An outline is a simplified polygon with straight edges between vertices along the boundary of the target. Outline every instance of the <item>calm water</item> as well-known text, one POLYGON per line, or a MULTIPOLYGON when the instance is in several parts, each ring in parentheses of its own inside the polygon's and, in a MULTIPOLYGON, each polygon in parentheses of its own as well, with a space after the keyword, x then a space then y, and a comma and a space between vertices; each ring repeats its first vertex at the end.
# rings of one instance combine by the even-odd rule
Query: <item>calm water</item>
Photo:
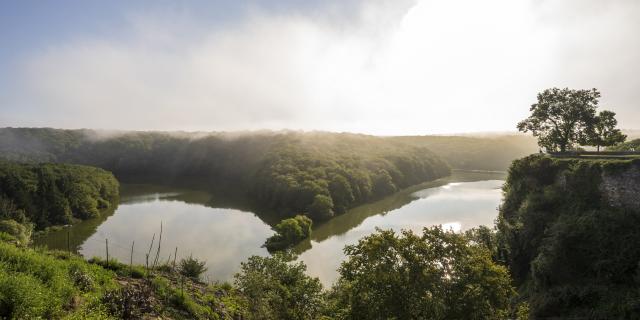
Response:
MULTIPOLYGON (((160 260, 165 263, 178 247, 178 259, 191 254, 207 261, 208 269, 207 277, 211 280, 231 280, 240 263, 252 255, 269 255, 261 245, 273 232, 266 222, 271 220, 243 210, 217 207, 211 195, 203 192, 148 185, 122 185, 120 205, 114 211, 105 213, 99 218, 86 221, 36 240, 36 244, 45 244, 52 248, 66 249, 68 236, 71 249, 77 251, 86 257, 105 256, 105 239, 109 240, 109 255, 121 261, 129 263, 131 252, 131 247, 134 242, 133 262, 143 264, 154 233, 155 241, 151 256, 155 257, 161 221, 163 226, 160 260)), ((342 248, 375 231, 376 227, 386 229, 409 229, 419 232, 424 226, 439 225, 459 231, 482 225, 492 225, 497 213, 496 209, 501 199, 500 189, 505 175, 500 173, 483 173, 456 172, 450 177, 407 189, 374 203, 358 207, 323 224, 315 226, 311 239, 302 243, 295 248, 300 260, 306 263, 310 275, 319 277, 325 285, 330 285, 337 276, 336 270, 343 258, 342 248)))

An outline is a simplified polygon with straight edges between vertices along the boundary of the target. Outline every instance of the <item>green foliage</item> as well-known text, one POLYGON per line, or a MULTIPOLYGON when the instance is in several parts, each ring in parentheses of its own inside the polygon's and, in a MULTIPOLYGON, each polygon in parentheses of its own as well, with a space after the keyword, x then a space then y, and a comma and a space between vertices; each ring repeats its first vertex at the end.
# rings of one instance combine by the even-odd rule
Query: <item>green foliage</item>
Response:
POLYGON ((45 286, 35 278, 24 274, 10 274, 0 270, 0 317, 16 319, 29 319, 41 317, 50 317, 56 314, 59 310, 59 303, 53 302, 48 299, 53 295, 50 289, 45 286))
MULTIPOLYGON (((210 134, 206 135, 133 132, 97 140, 93 131, 11 128, 0 129, 0 157, 22 160, 45 160, 93 165, 113 172, 119 178, 141 182, 185 182, 211 188, 219 188, 235 195, 249 196, 259 206, 281 212, 285 218, 300 213, 309 213, 317 195, 325 196, 331 199, 329 210, 323 210, 321 218, 331 216, 330 212, 341 213, 354 206, 388 195, 398 189, 449 175, 449 167, 439 157, 425 148, 406 144, 390 139, 352 134, 284 132, 280 133, 240 134, 210 134)), ((53 203, 62 221, 69 217, 66 203, 53 203)), ((93 207, 94 201, 73 202, 76 206, 93 207)), ((72 217, 77 215, 70 202, 72 217)), ((101 202, 97 197, 98 206, 101 202)))
POLYGON ((163 318, 178 319, 246 319, 246 299, 238 290, 228 285, 205 285, 174 274, 156 273, 142 279, 137 279, 132 275, 141 267, 124 265, 114 260, 106 261, 99 259, 93 259, 89 263, 80 257, 64 252, 40 249, 20 248, 12 244, 0 242, 0 319, 121 319, 163 318))
POLYGON ((313 201, 308 209, 309 214, 313 219, 321 221, 329 219, 334 216, 333 207, 333 203, 332 199, 328 196, 324 195, 316 195, 313 201))
MULTIPOLYGON (((74 297, 81 296, 88 300, 101 295, 101 288, 113 288, 112 275, 100 267, 90 265, 77 257, 65 255, 65 259, 59 259, 54 252, 45 252, 28 249, 18 248, 10 244, 0 242, 0 318, 15 319, 50 318, 58 318, 67 312, 67 306, 71 304, 74 297)), ((79 310, 91 316, 95 313, 86 310, 79 310)))
POLYGON ((596 146, 599 152, 601 146, 606 146, 604 147, 613 146, 622 143, 626 140, 626 136, 620 130, 616 128, 617 124, 617 120, 615 118, 615 112, 604 110, 594 117, 591 123, 587 126, 586 131, 579 142, 583 145, 589 145, 596 146))
POLYGON ((283 220, 277 225, 275 227, 276 234, 267 239, 264 245, 269 251, 273 251, 282 250, 290 247, 309 237, 311 233, 312 220, 303 215, 297 215, 296 217, 283 220))
POLYGON ((360 240, 357 245, 347 246, 344 251, 348 258, 341 266, 339 270, 341 277, 332 293, 332 303, 335 307, 336 317, 350 319, 470 319, 505 318, 508 312, 509 300, 514 293, 510 283, 510 277, 505 268, 493 262, 489 251, 483 245, 478 245, 459 234, 443 231, 441 227, 424 228, 421 236, 405 230, 398 235, 392 231, 379 231, 360 240))
POLYGON ((97 168, 76 165, 54 164, 22 164, 0 161, 0 219, 12 219, 24 224, 29 221, 33 222, 38 230, 54 225, 69 224, 73 218, 84 219, 97 216, 99 212, 99 206, 103 207, 107 204, 114 203, 118 195, 118 183, 112 174, 97 168))
POLYGON ((235 284, 247 300, 250 313, 249 319, 317 319, 323 306, 322 286, 317 278, 311 278, 305 274, 306 266, 301 263, 289 263, 291 257, 279 253, 269 257, 252 256, 245 262, 241 264, 241 271, 235 275, 235 284))
POLYGON ((187 257, 189 258, 184 258, 180 260, 178 269, 181 274, 186 277, 196 280, 198 280, 202 274, 206 272, 207 270, 205 261, 201 261, 191 256, 187 257))
POLYGON ((596 115, 596 111, 601 93, 596 89, 586 90, 576 90, 552 88, 539 93, 537 97, 537 102, 530 107, 531 115, 526 119, 517 124, 517 128, 523 132, 532 132, 533 136, 537 137, 539 146, 550 152, 563 152, 577 148, 577 144, 596 146, 599 152, 601 146, 612 146, 624 142, 626 136, 622 134, 620 130, 615 128, 617 124, 614 112, 605 110, 596 115))
POLYGON ((100 257, 93 257, 87 261, 90 263, 97 265, 105 269, 110 270, 116 273, 117 275, 125 277, 137 278, 138 279, 147 277, 147 272, 143 266, 137 265, 131 265, 122 263, 111 257, 108 262, 100 257))
POLYGON ((488 249, 491 254, 493 260, 497 262, 499 261, 498 250, 498 241, 497 236, 495 231, 485 226, 481 226, 474 228, 470 229, 465 232, 465 237, 474 243, 483 246, 488 249))
POLYGON ((11 236, 15 241, 17 245, 23 246, 28 245, 31 239, 31 235, 33 230, 33 226, 30 223, 22 224, 19 223, 14 220, 9 219, 7 220, 0 220, 0 231, 11 236))
POLYGON ((530 107, 531 115, 516 125, 521 132, 531 132, 538 140, 539 145, 549 151, 559 151, 564 152, 573 148, 575 143, 580 139, 589 125, 593 122, 600 94, 596 89, 588 90, 576 90, 552 88, 539 93, 537 97, 537 102, 530 107))
POLYGON ((577 318, 638 318, 637 304, 640 295, 638 291, 640 250, 636 244, 640 241, 640 233, 637 226, 640 221, 640 213, 628 208, 613 207, 603 198, 600 186, 603 175, 610 174, 613 166, 617 174, 638 166, 638 162, 614 160, 575 160, 557 159, 541 156, 532 156, 514 162, 504 187, 505 195, 497 223, 499 255, 508 265, 516 283, 527 300, 532 318, 556 317, 577 318))

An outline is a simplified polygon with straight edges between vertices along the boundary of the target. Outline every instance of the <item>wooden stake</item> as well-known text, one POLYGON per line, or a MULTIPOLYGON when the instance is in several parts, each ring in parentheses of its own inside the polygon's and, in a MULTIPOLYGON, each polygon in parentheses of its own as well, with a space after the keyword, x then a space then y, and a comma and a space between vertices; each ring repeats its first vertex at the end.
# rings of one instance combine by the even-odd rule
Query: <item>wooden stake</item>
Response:
POLYGON ((133 240, 131 249, 130 264, 130 269, 132 266, 133 252, 134 250, 135 240, 134 242, 133 240))
POLYGON ((150 253, 152 249, 155 238, 155 234, 154 232, 152 239, 152 240, 148 253, 146 255, 146 268, 149 269, 149 259, 150 253))
POLYGON ((174 255, 173 266, 174 271, 175 271, 176 265, 176 260, 178 247, 176 247, 174 255))
POLYGON ((161 246, 162 235, 163 229, 163 224, 161 220, 161 227, 159 239, 157 251, 156 256, 154 260, 153 267, 154 268, 156 267, 159 257, 161 246))
POLYGON ((106 257, 107 267, 109 263, 109 258, 108 243, 108 239, 105 239, 106 249, 106 257))
POLYGON ((69 255, 70 256, 71 256, 70 245, 70 232, 68 228, 67 230, 67 248, 69 255))

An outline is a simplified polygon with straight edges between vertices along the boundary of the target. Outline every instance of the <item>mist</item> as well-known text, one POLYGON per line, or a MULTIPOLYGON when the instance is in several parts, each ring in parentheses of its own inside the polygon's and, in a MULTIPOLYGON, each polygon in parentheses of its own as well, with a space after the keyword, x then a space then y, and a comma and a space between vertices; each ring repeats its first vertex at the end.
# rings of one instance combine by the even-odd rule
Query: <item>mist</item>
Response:
POLYGON ((365 1, 347 4, 333 3, 305 10, 267 10, 257 6, 248 7, 238 19, 217 25, 201 21, 188 11, 155 10, 123 13, 128 19, 123 32, 106 35, 83 34, 20 57, 0 95, 0 126, 36 126, 130 130, 230 131, 270 129, 345 131, 384 135, 428 134, 515 130, 515 123, 526 117, 537 92, 549 87, 598 88, 602 93, 601 107, 617 112, 621 128, 640 128, 640 78, 640 41, 636 31, 640 30, 640 4, 636 1, 521 1, 495 0, 478 2, 473 0, 427 1, 365 1))

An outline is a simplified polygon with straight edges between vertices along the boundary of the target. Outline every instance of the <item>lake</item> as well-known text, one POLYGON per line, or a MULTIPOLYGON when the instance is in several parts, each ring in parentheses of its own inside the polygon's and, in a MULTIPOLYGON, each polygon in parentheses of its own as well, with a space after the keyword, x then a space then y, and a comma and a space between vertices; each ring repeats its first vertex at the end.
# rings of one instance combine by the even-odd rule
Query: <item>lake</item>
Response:
MULTIPOLYGON (((108 239, 109 255, 129 264, 133 244, 133 263, 144 264, 152 240, 155 234, 154 247, 151 251, 152 261, 155 256, 162 222, 162 237, 160 255, 160 262, 173 261, 173 255, 177 248, 177 259, 190 255, 207 261, 208 271, 204 280, 232 280, 241 263, 252 255, 268 255, 268 251, 260 246, 273 232, 266 222, 271 220, 248 211, 217 206, 213 196, 205 192, 152 185, 138 185, 122 184, 120 202, 116 209, 105 213, 98 218, 85 221, 59 231, 52 232, 35 240, 36 244, 64 250, 69 248, 87 257, 107 255, 105 239, 108 239)), ((307 264, 309 275, 318 276, 325 286, 329 286, 337 277, 337 268, 344 257, 342 251, 345 245, 357 243, 358 239, 374 232, 376 228, 399 230, 408 229, 418 232, 425 226, 440 225, 458 232, 480 225, 492 226, 497 214, 497 209, 502 197, 501 188, 505 178, 505 173, 454 171, 450 177, 412 187, 373 203, 357 207, 325 223, 314 226, 311 238, 295 247, 294 251, 299 254, 299 260, 307 264)))

